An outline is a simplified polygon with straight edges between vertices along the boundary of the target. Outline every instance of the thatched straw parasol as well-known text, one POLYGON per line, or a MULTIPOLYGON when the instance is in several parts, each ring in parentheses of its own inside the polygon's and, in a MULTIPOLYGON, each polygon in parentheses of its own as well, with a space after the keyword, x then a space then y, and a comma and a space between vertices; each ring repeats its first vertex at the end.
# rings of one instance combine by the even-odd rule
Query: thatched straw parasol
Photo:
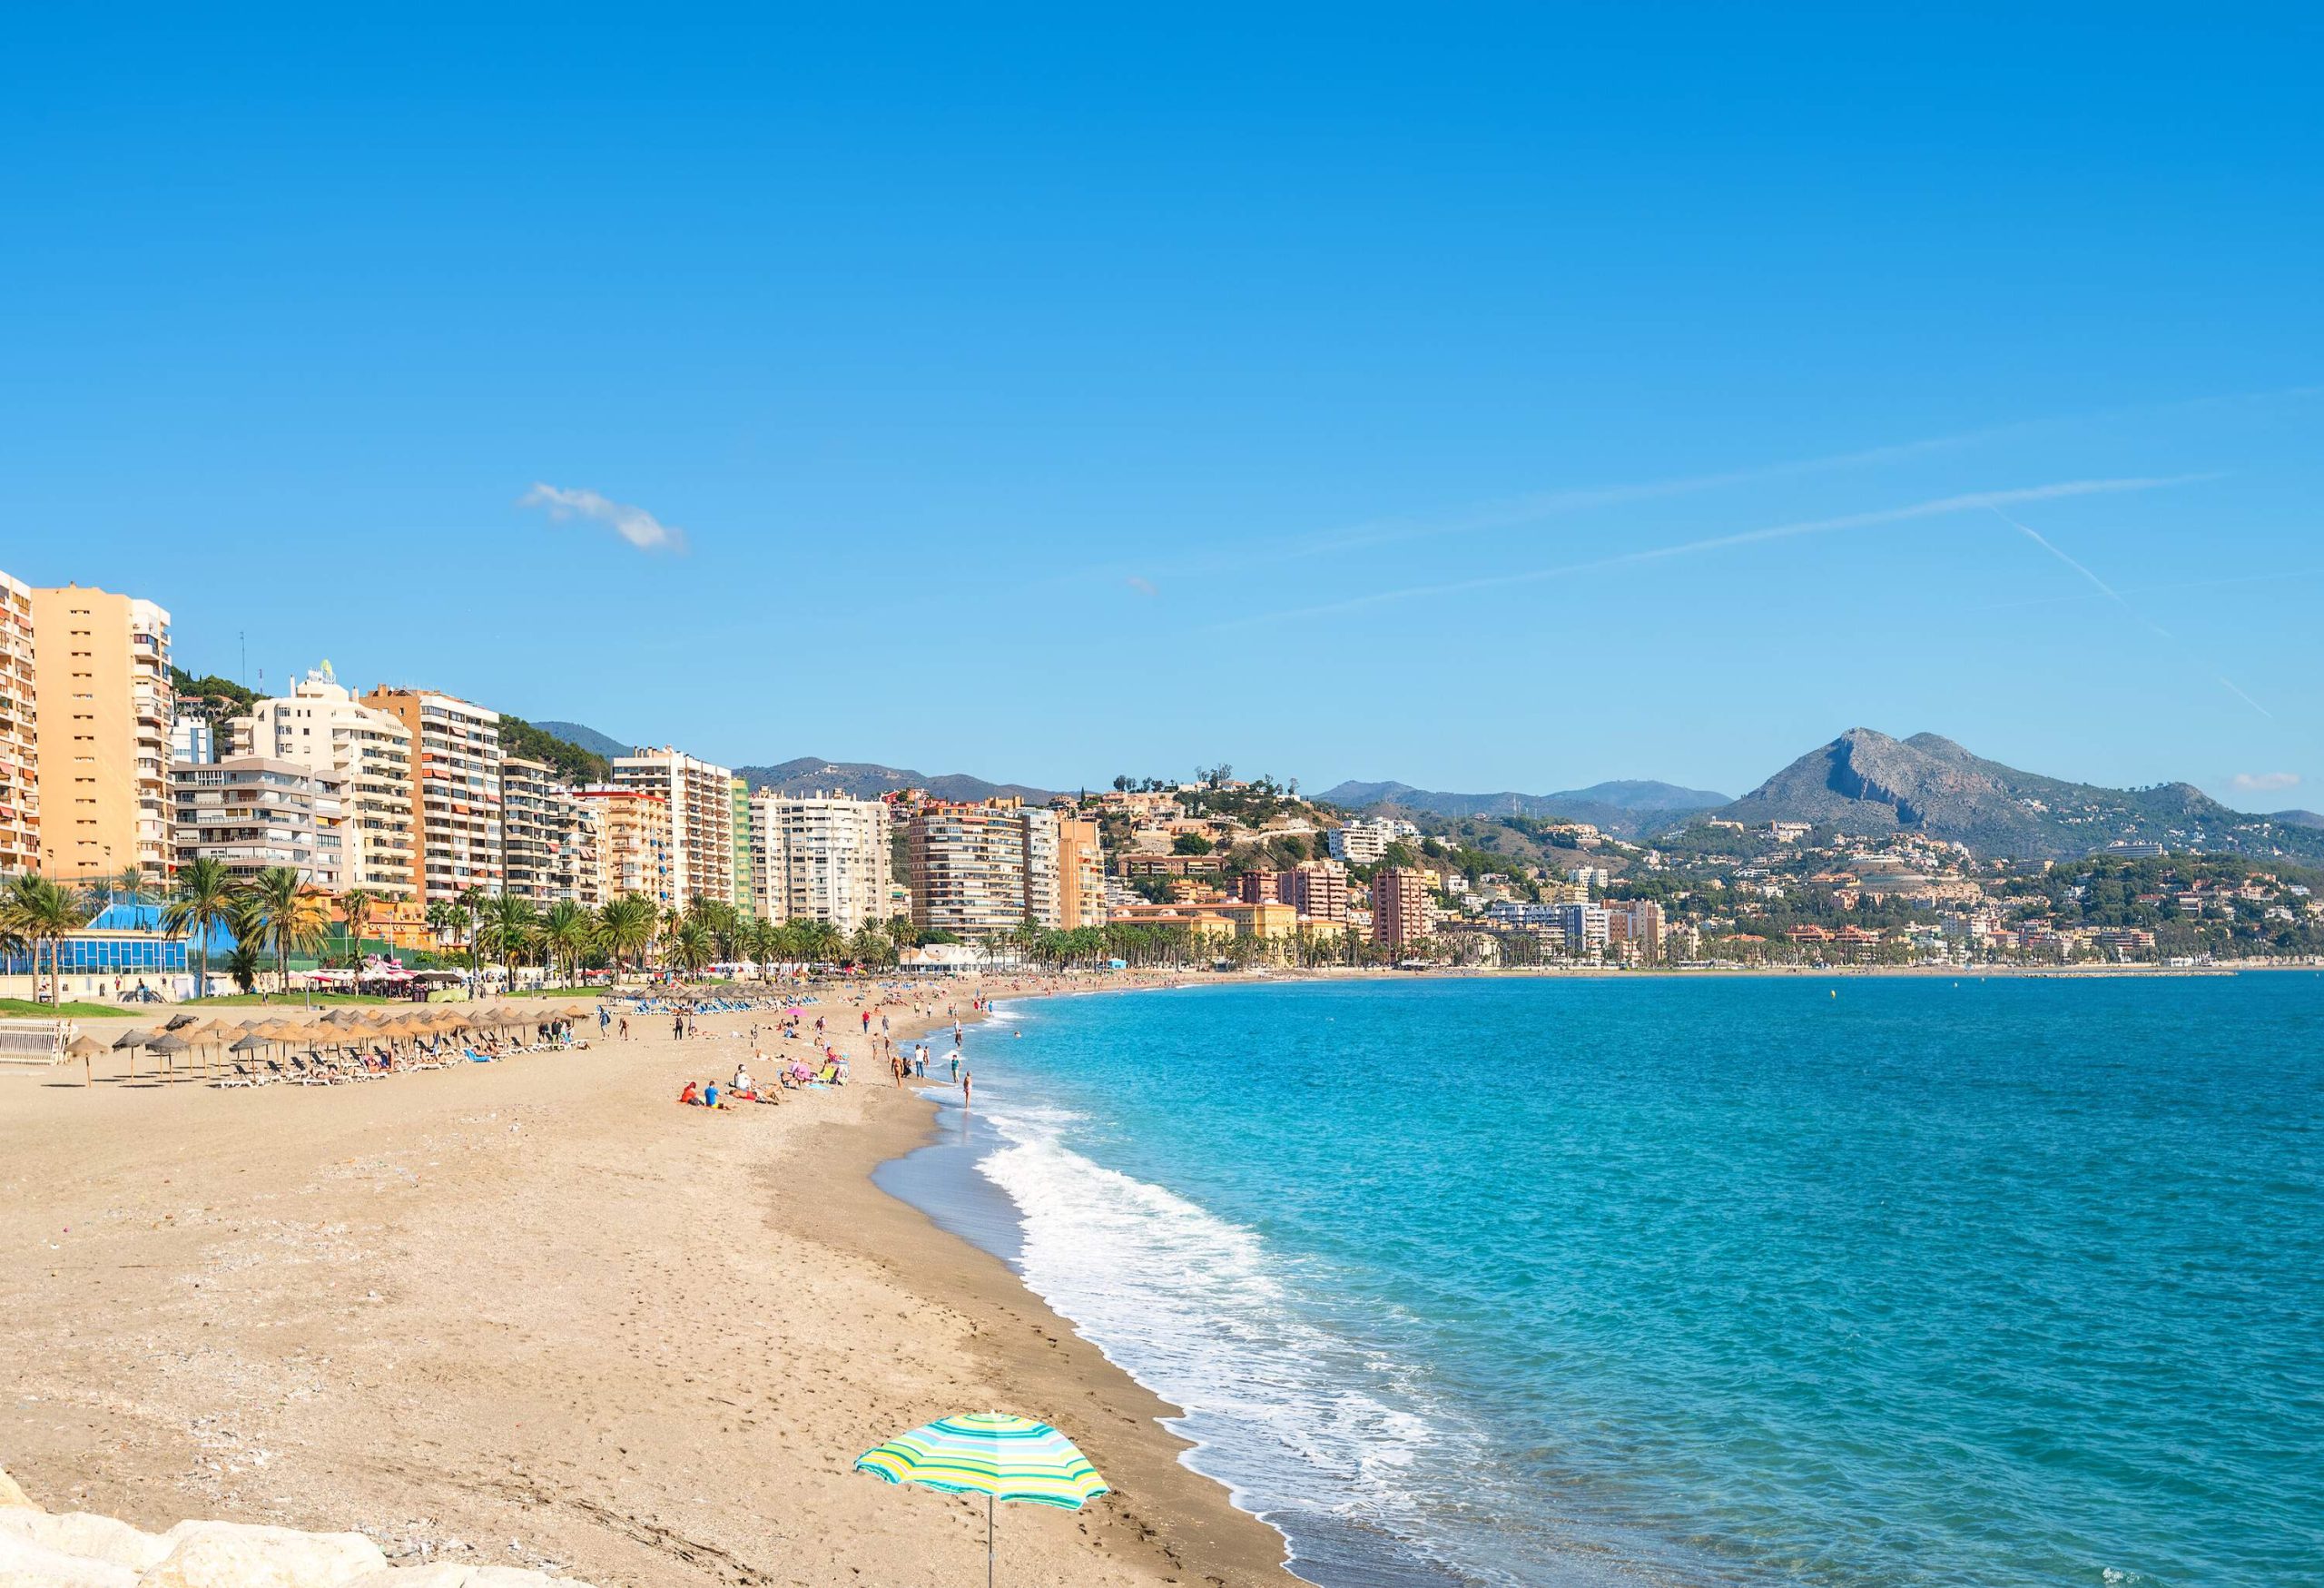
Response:
POLYGON ((174 1032, 165 1031, 152 1040, 147 1045, 150 1050, 161 1056, 168 1068, 175 1068, 170 1061, 177 1055, 189 1050, 192 1045, 174 1032))
POLYGON ((166 1021, 162 1029, 165 1031, 177 1032, 189 1026, 200 1023, 201 1016, 191 1012, 182 1012, 173 1016, 166 1021))
POLYGON ((67 1056, 81 1057, 84 1067, 84 1087, 93 1084, 91 1063, 94 1056, 109 1050, 107 1045, 85 1034, 75 1038, 66 1050, 67 1056))
POLYGON ((153 1040, 153 1033, 142 1029, 133 1029, 119 1035, 111 1045, 113 1050, 128 1050, 129 1077, 134 1079, 134 1050, 148 1045, 153 1040))

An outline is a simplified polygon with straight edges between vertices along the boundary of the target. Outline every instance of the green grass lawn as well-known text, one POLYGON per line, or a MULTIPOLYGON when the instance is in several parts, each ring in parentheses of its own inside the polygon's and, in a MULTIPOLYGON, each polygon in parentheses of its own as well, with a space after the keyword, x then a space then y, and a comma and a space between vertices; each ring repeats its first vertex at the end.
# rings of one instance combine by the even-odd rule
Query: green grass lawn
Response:
POLYGON ((0 1018, 70 1019, 113 1018, 137 1015, 163 1006, 143 1005, 133 1008, 103 1003, 69 1001, 57 1005, 26 1000, 0 998, 0 1018))
POLYGON ((254 993, 222 994, 186 1001, 183 1007, 201 1008, 218 1006, 255 1006, 262 1003, 272 1008, 304 1007, 310 1001, 313 1006, 401 1004, 410 1001, 377 995, 326 993, 304 994, 294 991, 263 996, 254 993))

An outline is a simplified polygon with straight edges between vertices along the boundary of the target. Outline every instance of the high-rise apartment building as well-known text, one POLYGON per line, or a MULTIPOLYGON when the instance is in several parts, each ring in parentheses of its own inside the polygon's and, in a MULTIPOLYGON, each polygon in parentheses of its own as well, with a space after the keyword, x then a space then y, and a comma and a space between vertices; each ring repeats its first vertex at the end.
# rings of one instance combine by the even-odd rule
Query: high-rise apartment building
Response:
MULTIPOLYGON (((418 846, 412 788, 412 732, 397 715, 365 705, 334 677, 327 662, 294 685, 291 695, 262 699, 225 724, 228 755, 282 759, 338 779, 340 788, 343 886, 361 888, 384 899, 418 899, 418 846)), ((200 723, 182 718, 178 725, 188 742, 177 757, 182 764, 206 758, 190 752, 200 736, 200 723)))
POLYGON ((239 882, 274 867, 291 867, 306 883, 334 893, 346 887, 342 786, 335 771, 296 761, 259 755, 235 755, 212 763, 183 763, 172 766, 170 776, 174 845, 181 865, 201 857, 217 861, 239 882))
POLYGON ((566 901, 594 906, 601 898, 598 845, 599 808, 557 781, 549 765, 528 758, 505 755, 501 767, 504 892, 545 906, 566 901))
POLYGON ((751 801, 753 831, 764 836, 754 843, 763 870, 754 912, 779 922, 800 919, 827 922, 848 933, 887 916, 892 880, 890 813, 885 803, 818 794, 797 796, 762 792, 751 801))
POLYGON ((163 876, 172 869, 168 773, 174 697, 170 677, 170 613, 152 602, 70 585, 30 591, 36 769, 40 794, 38 843, 43 871, 63 879, 94 879, 135 866, 163 876))
POLYGON ((730 814, 733 862, 732 901, 735 907, 745 913, 756 913, 763 885, 756 877, 752 798, 747 781, 737 775, 730 780, 730 814))
POLYGON ((914 924, 925 931, 941 930, 975 937, 1011 931, 1022 922, 1026 914, 1025 826, 1020 805, 1012 801, 976 804, 932 803, 922 805, 908 827, 908 854, 914 924))
POLYGON ((1023 891, 1021 918, 1050 929, 1059 928, 1062 923, 1059 876, 1059 824, 1058 813, 1045 808, 1026 807, 1019 812, 1023 831, 1023 891))
POLYGON ((618 785, 596 784, 572 790, 573 797, 592 812, 599 901, 603 902, 637 894, 666 909, 677 901, 674 884, 672 824, 668 801, 657 793, 618 785))
POLYGON ((667 803, 671 827, 670 865, 673 888, 681 908, 698 897, 731 902, 734 889, 734 781, 731 771, 665 746, 613 759, 615 784, 660 795, 667 803))
POLYGON ((1663 910, 1657 901, 1640 899, 1634 900, 1608 901, 1603 906, 1608 917, 1608 943, 1634 944, 1636 957, 1646 963, 1660 961, 1665 931, 1663 910))
POLYGON ((1373 942, 1394 949, 1404 949, 1428 936, 1433 928, 1428 872, 1410 868, 1384 867, 1375 873, 1372 882, 1373 942))
POLYGON ((1096 822, 1063 814, 1058 822, 1058 890, 1059 925, 1068 930, 1105 925, 1107 916, 1104 888, 1104 857, 1098 825, 1096 822))
POLYGON ((1304 862, 1289 872, 1279 873, 1276 879, 1277 897, 1295 907, 1300 915, 1315 921, 1345 922, 1348 918, 1348 874, 1345 867, 1337 861, 1321 859, 1304 862))
POLYGON ((362 705, 397 718, 410 734, 407 786, 414 817, 414 858, 410 872, 412 892, 422 902, 452 899, 474 886, 497 894, 503 887, 499 714, 440 692, 379 686, 360 698, 362 705))
POLYGON ((550 768, 543 762, 504 755, 501 769, 501 813, 503 892, 510 895, 543 903, 548 896, 548 879, 559 844, 559 825, 551 810, 552 779, 550 768))
POLYGON ((0 876, 40 868, 36 694, 33 656, 33 602, 31 587, 0 571, 0 876))

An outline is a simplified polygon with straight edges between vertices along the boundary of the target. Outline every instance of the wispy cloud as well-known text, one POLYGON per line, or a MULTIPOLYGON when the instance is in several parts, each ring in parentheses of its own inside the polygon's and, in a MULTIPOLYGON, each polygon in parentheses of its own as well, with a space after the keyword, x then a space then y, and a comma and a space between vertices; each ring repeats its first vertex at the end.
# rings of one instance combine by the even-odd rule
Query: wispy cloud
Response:
POLYGON ((2229 787, 2239 793, 2252 794, 2279 792, 2298 786, 2302 781, 2299 774, 2290 772, 2272 772, 2260 774, 2239 773, 2229 778, 2229 787))
POLYGON ((644 551, 683 554, 689 548, 684 530, 663 523, 643 508, 614 501, 594 490, 559 488, 537 481, 518 500, 517 506, 545 509, 553 522, 566 522, 576 518, 606 526, 633 547, 644 551))
POLYGON ((1790 523, 1661 547, 1648 547, 1549 567, 1385 590, 1320 605, 1273 612, 1221 625, 1226 627, 1344 614, 1403 601, 1533 584, 1583 573, 1665 560, 1762 542, 1837 532, 2023 503, 2105 493, 2146 490, 2208 478, 2206 474, 2071 480, 1998 491, 1972 492, 1883 509, 1790 523))
MULTIPOLYGON (((2189 648, 2172 633, 2139 611, 2121 592, 2040 533, 2000 510, 2001 504, 1994 504, 1990 509, 2004 523, 2016 529, 2084 579, 2100 595, 2119 607, 2125 615, 2193 659, 2189 648)), ((2273 720, 2275 715, 2224 674, 2212 674, 2216 682, 2264 716, 2273 720)))
POLYGON ((1125 581, 1128 587, 1144 596, 1152 597, 1157 594, 1157 587, 1149 580, 1140 576, 1131 575, 1127 577, 1125 581))
POLYGON ((1211 557, 1195 559, 1168 570, 1184 575, 1214 574, 1394 543, 1512 528, 1586 511, 1833 472, 1875 469, 1934 455, 2073 427, 2311 399, 2324 395, 2324 387, 2312 385, 2176 399, 2071 415, 2054 415, 1859 449, 1656 480, 1540 491, 1434 515, 1371 519, 1334 529, 1246 543, 1211 557))

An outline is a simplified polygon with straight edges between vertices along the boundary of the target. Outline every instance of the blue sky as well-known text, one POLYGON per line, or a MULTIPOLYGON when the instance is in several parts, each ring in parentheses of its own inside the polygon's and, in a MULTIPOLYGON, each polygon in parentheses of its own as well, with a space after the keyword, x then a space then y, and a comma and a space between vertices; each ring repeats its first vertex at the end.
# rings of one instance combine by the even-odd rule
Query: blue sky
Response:
POLYGON ((1106 22, 1079 10, 655 15, 468 8, 378 24, 287 11, 198 29, 170 13, 25 14, 0 68, 0 568, 136 591, 172 607, 183 666, 279 679, 327 656, 353 682, 412 681, 740 764, 811 754, 1068 785, 1224 760, 1323 786, 1346 776, 1533 791, 1642 775, 1738 792, 1848 725, 1936 732, 2028 769, 2122 784, 2183 777, 2250 809, 2322 804, 2324 292, 2323 35, 2298 11, 1935 11, 1658 6, 1174 11, 1106 22))

